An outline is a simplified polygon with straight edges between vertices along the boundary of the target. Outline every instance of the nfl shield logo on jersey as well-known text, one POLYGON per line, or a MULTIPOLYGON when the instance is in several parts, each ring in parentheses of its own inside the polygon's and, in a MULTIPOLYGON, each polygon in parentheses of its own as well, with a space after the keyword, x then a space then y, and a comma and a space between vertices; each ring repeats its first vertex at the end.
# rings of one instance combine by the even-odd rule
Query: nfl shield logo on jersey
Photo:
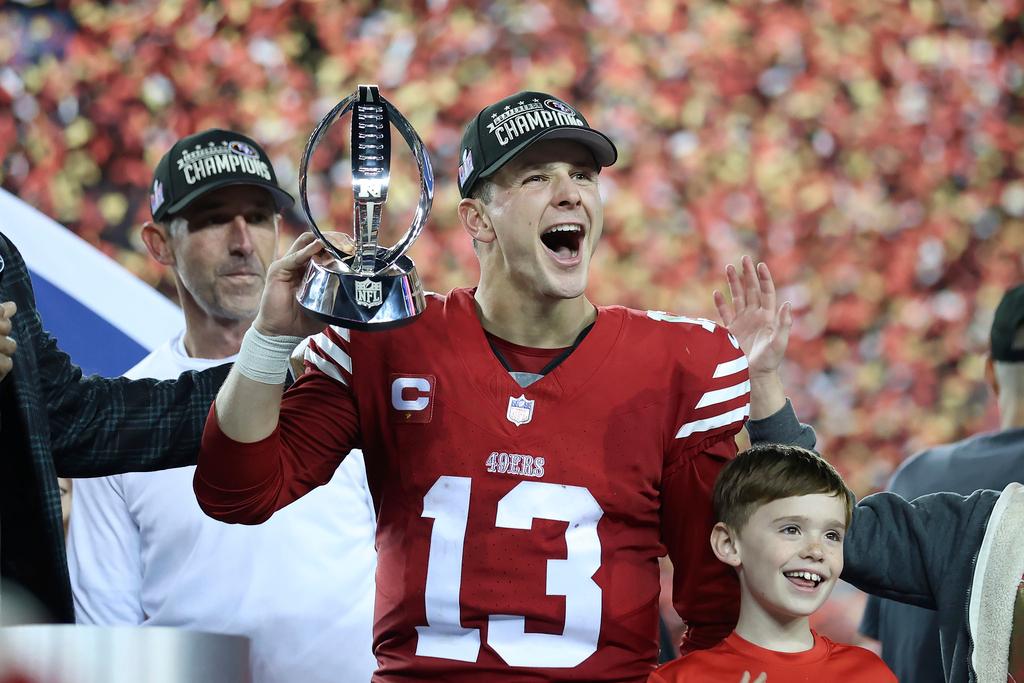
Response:
POLYGON ((373 307, 382 304, 382 286, 381 282, 370 279, 360 280, 355 282, 355 292, 357 304, 366 307, 373 307))
POLYGON ((524 393, 519 398, 510 397, 507 412, 507 419, 518 427, 524 424, 529 423, 532 419, 535 400, 527 400, 524 393))

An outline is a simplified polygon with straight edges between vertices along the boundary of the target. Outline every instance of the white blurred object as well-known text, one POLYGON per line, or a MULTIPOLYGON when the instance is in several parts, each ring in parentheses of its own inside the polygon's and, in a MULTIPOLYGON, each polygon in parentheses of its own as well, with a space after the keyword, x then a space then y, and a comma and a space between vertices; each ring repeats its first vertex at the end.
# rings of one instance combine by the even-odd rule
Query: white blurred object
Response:
POLYGON ((58 625, 32 625, 0 628, 0 660, 5 668, 13 669, 30 678, 48 683, 248 683, 251 679, 249 671, 249 641, 245 637, 206 633, 166 627, 100 627, 62 624, 58 625))

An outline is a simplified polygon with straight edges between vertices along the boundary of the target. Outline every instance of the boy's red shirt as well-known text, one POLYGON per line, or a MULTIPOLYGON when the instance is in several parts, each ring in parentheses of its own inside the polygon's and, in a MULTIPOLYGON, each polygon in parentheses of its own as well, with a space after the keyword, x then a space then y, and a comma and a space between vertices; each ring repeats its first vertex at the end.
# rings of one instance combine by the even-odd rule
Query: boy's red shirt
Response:
POLYGON ((823 683, 827 681, 841 681, 845 683, 897 683, 896 677, 874 653, 859 647, 836 643, 812 631, 814 645, 810 650, 796 653, 784 653, 765 649, 745 640, 733 632, 723 641, 711 649, 694 652, 660 667, 650 675, 647 683, 688 683, 692 682, 713 683, 740 683, 744 672, 749 672, 752 683, 762 672, 766 673, 769 683, 823 683))

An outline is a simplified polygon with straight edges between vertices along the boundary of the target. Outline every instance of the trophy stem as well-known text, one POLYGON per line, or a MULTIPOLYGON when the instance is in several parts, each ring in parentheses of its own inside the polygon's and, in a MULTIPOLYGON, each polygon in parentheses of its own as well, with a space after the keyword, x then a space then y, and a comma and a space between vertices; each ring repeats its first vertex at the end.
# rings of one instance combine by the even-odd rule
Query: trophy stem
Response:
POLYGON ((359 97, 353 107, 353 114, 351 134, 352 154, 352 186, 355 204, 354 218, 355 222, 356 254, 355 271, 368 277, 376 272, 378 241, 383 204, 386 200, 390 182, 390 117, 376 86, 361 86, 358 91, 359 97))
POLYGON ((376 272, 377 264, 378 238, 383 207, 382 203, 366 202, 357 201, 354 214, 356 241, 356 250, 354 266, 354 270, 360 274, 370 276, 376 272))

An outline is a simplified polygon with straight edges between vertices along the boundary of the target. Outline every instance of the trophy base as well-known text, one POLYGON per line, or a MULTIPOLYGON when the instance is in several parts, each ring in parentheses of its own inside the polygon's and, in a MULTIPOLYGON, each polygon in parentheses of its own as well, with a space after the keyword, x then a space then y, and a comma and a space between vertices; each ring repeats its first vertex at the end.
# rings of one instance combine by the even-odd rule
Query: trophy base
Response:
MULTIPOLYGON (((410 323, 426 308, 426 301, 419 278, 412 260, 403 255, 388 269, 376 276, 362 275, 351 270, 351 258, 324 264, 311 260, 297 296, 298 303, 314 317, 327 323, 345 328, 365 331, 386 330, 410 323)), ((383 267, 384 263, 378 263, 376 267, 383 267)))

